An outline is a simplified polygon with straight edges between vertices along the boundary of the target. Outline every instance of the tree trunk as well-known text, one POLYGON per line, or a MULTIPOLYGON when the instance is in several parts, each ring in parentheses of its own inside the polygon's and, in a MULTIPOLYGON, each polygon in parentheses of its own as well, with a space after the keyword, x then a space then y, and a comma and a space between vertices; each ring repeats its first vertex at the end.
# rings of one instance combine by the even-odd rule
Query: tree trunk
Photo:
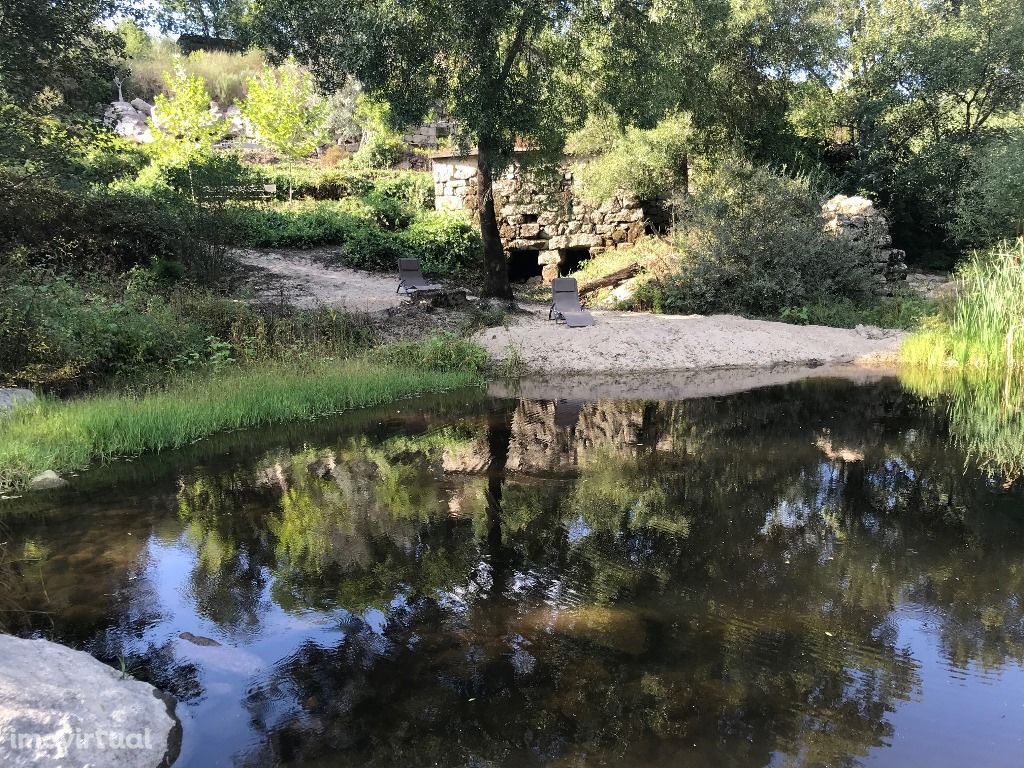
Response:
POLYGON ((497 221, 493 190, 493 166, 494 152, 485 140, 481 139, 479 143, 478 166, 479 173, 478 208, 484 251, 484 279, 482 296, 511 300, 513 296, 508 276, 508 265, 501 239, 497 221))

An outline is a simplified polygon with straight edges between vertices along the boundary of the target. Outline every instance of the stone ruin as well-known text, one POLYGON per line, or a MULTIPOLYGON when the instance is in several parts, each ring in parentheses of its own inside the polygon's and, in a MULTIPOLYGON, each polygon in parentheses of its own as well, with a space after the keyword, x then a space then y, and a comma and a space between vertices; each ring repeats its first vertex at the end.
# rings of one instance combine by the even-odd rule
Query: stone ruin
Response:
POLYGON ((887 220, 867 197, 836 195, 824 204, 822 211, 825 222, 824 227, 826 231, 836 235, 844 235, 857 242, 867 239, 871 246, 873 255, 872 270, 880 292, 891 296, 899 286, 905 284, 907 274, 906 253, 902 250, 893 248, 887 220))
MULTIPOLYGON (((540 279, 546 282, 575 269, 581 261, 615 249, 629 248, 646 233, 658 231, 667 223, 661 206, 622 196, 612 198, 596 206, 584 202, 576 190, 572 165, 563 165, 557 174, 526 174, 518 164, 513 164, 501 177, 494 180, 495 202, 501 238, 509 259, 510 277, 518 282, 540 279)), ((466 210, 475 216, 478 204, 479 175, 476 154, 434 155, 432 166, 435 191, 435 207, 439 210, 466 210)))

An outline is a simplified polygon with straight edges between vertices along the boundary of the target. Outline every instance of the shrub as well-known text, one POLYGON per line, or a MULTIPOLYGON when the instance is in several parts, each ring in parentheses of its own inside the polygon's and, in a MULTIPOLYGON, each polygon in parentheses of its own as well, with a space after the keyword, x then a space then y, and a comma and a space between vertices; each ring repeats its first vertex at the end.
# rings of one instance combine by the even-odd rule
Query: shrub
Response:
POLYGON ((966 184, 957 201, 956 216, 953 227, 956 235, 961 241, 977 247, 986 248, 1005 238, 1011 239, 1024 235, 1024 132, 1019 131, 1007 138, 992 141, 978 152, 973 163, 974 171, 972 180, 966 184))
POLYGON ((104 193, 65 191, 35 179, 0 174, 0 206, 6 213, 0 220, 0 254, 21 247, 30 266, 45 266, 59 271, 88 272, 92 271, 123 272, 136 265, 144 265, 159 257, 183 262, 198 248, 182 219, 181 212, 164 200, 136 192, 123 191, 104 193))
POLYGON ((567 147, 570 153, 579 156, 582 161, 578 172, 585 196, 593 201, 605 200, 623 191, 640 200, 663 200, 686 190, 690 146, 693 140, 693 131, 690 119, 685 115, 675 115, 667 118, 650 131, 629 127, 623 132, 611 117, 591 118, 583 129, 571 138, 567 147))
POLYGON ((679 244, 682 255, 677 271, 646 284, 637 294, 637 304, 660 311, 694 313, 735 312, 758 316, 778 316, 784 309, 845 299, 858 303, 871 296, 871 262, 870 237, 858 242, 823 232, 819 196, 805 180, 787 178, 744 163, 729 163, 689 200, 679 244))
POLYGON ((243 163, 237 153, 227 152, 216 152, 212 150, 185 157, 172 154, 156 158, 138 174, 136 181, 139 188, 152 192, 158 192, 165 189, 184 196, 191 196, 194 192, 196 199, 202 199, 222 188, 260 183, 262 178, 249 166, 243 163))
POLYGON ((234 208, 230 210, 231 221, 223 226, 231 229, 236 244, 258 247, 285 247, 308 248, 325 245, 339 246, 338 262, 350 267, 369 270, 394 270, 397 258, 419 258, 427 274, 446 275, 473 272, 481 262, 482 245, 476 229, 456 214, 428 212, 413 214, 400 208, 391 211, 383 206, 383 198, 377 198, 378 207, 356 200, 310 204, 299 202, 267 208, 234 208))
POLYGON ((424 271, 429 274, 451 275, 477 272, 482 263, 483 255, 483 246, 478 230, 468 222, 454 214, 429 212, 421 215, 401 234, 412 257, 420 259, 424 271))

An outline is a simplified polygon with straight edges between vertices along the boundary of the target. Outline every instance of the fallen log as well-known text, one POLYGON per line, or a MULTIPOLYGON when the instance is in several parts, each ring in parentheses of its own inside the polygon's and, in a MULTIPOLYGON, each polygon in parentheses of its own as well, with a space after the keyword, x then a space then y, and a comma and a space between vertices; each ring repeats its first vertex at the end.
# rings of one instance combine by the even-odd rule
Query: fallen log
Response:
POLYGON ((640 270, 639 264, 635 262, 625 267, 600 278, 590 281, 580 287, 578 292, 581 297, 585 295, 606 287, 614 286, 636 275, 640 270))

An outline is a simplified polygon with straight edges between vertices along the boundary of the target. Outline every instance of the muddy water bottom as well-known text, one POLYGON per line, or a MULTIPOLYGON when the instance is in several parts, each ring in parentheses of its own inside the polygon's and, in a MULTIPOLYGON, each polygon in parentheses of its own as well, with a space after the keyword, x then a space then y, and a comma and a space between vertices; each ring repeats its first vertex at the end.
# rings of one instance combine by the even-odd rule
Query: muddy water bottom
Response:
POLYGON ((47 637, 87 651, 177 696, 185 730, 181 766, 1019 766, 1024 743, 1024 504, 1019 484, 995 482, 957 448, 944 410, 907 393, 891 380, 854 382, 823 379, 730 394, 712 388, 689 400, 593 399, 600 391, 565 398, 543 389, 430 398, 320 423, 222 437, 183 453, 124 463, 81 475, 72 488, 0 506, 0 620, 9 632, 47 637))

